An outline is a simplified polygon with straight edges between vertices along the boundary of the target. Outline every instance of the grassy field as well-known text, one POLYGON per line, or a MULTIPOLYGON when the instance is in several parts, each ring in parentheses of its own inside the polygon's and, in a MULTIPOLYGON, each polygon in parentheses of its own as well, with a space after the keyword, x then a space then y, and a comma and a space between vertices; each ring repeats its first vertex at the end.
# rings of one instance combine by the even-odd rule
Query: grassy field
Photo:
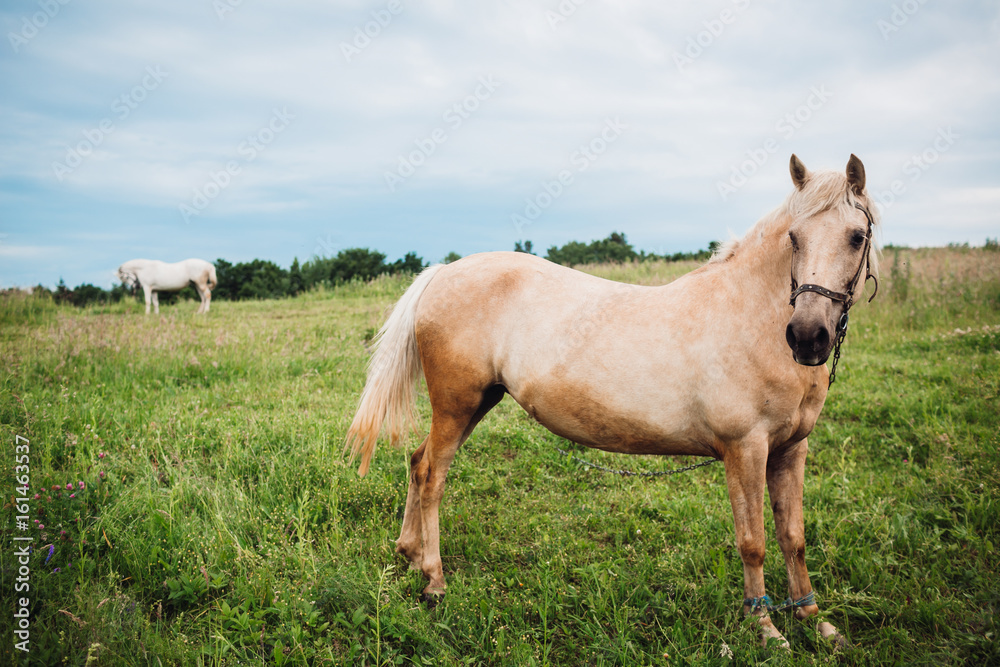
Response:
MULTIPOLYGON (((144 317, 138 302, 80 311, 21 296, 0 299, 0 436, 3 440, 2 599, 0 663, 50 665, 359 665, 962 664, 1000 664, 997 615, 1000 597, 1000 254, 979 249, 889 250, 884 255, 880 298, 855 308, 837 379, 811 440, 805 492, 807 560, 823 615, 845 632, 852 646, 838 654, 785 612, 773 617, 793 645, 790 651, 761 649, 741 612, 742 576, 721 464, 664 479, 624 479, 589 470, 555 451, 557 446, 580 451, 537 426, 508 398, 486 418, 454 461, 442 509, 442 553, 450 591, 433 611, 419 604, 423 577, 393 552, 406 491, 406 453, 381 445, 363 481, 342 457, 343 438, 363 383, 367 341, 407 282, 397 278, 270 302, 215 303, 209 317, 195 317, 193 302, 163 308, 161 317, 144 317), (27 531, 15 527, 15 444, 18 437, 29 440, 30 511, 27 531), (12 612, 23 595, 30 608, 30 654, 16 651, 12 612), (18 583, 17 537, 33 536, 29 592, 12 594, 18 583)), ((676 278, 693 264, 585 267, 590 273, 653 285, 676 278)), ((632 458, 589 451, 582 455, 608 466, 657 471, 696 460, 632 458)), ((788 595, 784 567, 770 524, 765 572, 772 598, 788 595)), ((420 399, 423 426, 428 426, 426 398, 420 399)))

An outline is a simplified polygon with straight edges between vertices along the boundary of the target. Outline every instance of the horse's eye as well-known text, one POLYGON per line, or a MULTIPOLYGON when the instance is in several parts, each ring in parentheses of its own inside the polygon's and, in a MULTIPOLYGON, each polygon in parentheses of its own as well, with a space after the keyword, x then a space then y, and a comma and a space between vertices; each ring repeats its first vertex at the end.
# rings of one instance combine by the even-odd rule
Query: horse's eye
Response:
POLYGON ((855 230, 852 235, 850 242, 852 246, 856 249, 860 249, 864 244, 866 239, 866 235, 859 230, 855 230))
POLYGON ((798 244, 797 240, 795 236, 791 231, 788 235, 790 240, 793 251, 797 251, 798 249, 798 244))

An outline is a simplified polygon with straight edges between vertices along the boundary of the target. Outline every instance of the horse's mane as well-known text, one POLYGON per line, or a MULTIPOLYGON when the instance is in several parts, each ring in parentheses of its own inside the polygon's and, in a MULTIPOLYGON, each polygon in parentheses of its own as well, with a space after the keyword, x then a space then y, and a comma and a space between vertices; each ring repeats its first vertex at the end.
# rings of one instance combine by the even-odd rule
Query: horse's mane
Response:
POLYGON ((783 203, 760 219, 743 238, 732 238, 722 244, 712 257, 709 263, 724 262, 730 259, 756 239, 762 240, 775 235, 783 235, 787 230, 793 218, 807 218, 826 211, 832 211, 843 219, 858 212, 854 203, 861 204, 870 212, 874 224, 873 237, 869 253, 869 262, 871 273, 877 276, 878 269, 879 249, 876 237, 881 221, 880 212, 866 192, 858 197, 849 186, 844 173, 832 170, 813 172, 802 189, 794 188, 783 203))

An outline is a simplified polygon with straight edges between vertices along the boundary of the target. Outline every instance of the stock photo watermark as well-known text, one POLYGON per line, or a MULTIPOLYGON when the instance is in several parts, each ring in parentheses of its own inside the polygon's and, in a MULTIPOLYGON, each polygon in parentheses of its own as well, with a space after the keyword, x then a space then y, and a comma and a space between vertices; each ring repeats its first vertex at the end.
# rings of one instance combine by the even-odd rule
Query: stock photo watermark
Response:
POLYGON ((576 174, 585 172, 608 150, 609 146, 617 141, 628 127, 618 116, 613 119, 607 119, 599 133, 588 142, 579 146, 570 156, 569 162, 572 167, 560 170, 552 180, 543 180, 537 193, 533 196, 525 198, 525 206, 521 211, 511 214, 511 221, 520 237, 525 226, 533 223, 574 183, 576 174))
POLYGON ((31 40, 39 34, 59 13, 62 7, 68 4, 72 0, 38 0, 37 5, 41 9, 30 16, 21 16, 21 29, 16 33, 12 31, 8 33, 8 39, 15 54, 31 40))
POLYGON ((936 132, 934 139, 920 152, 912 155, 903 162, 900 170, 904 178, 896 178, 891 181, 887 189, 872 192, 872 197, 879 205, 883 212, 888 209, 907 192, 909 185, 918 181, 940 159, 942 155, 950 150, 961 136, 950 127, 945 128, 939 127, 936 132))
POLYGON ((316 244, 313 249, 312 257, 332 257, 336 255, 338 251, 342 249, 342 245, 334 238, 332 234, 328 233, 325 237, 316 236, 316 244))
POLYGON ((374 10, 370 13, 371 19, 363 24, 355 27, 352 40, 348 42, 342 41, 339 45, 345 60, 349 63, 371 45, 393 21, 395 17, 402 13, 404 8, 402 0, 390 0, 383 9, 374 10))
POLYGON ((561 0, 555 10, 547 10, 545 15, 551 29, 555 31, 559 25, 565 22, 575 14, 578 8, 587 2, 587 0, 561 0))
POLYGON ((686 68, 693 64, 699 58, 721 37, 729 26, 735 23, 740 14, 750 7, 751 0, 732 0, 733 7, 721 10, 717 16, 702 22, 704 29, 689 37, 682 52, 674 51, 674 61, 678 71, 684 74, 686 68))
POLYGON ((891 11, 888 18, 880 18, 875 23, 885 41, 889 40, 891 35, 903 28, 916 13, 926 4, 928 0, 904 0, 903 2, 891 5, 891 11))
POLYGON ((212 5, 220 21, 224 21, 228 14, 235 12, 237 8, 243 5, 244 0, 213 0, 212 5))
POLYGON ((158 66, 147 66, 141 82, 125 93, 114 99, 110 107, 115 117, 104 117, 96 126, 82 131, 84 139, 68 149, 62 161, 53 161, 52 166, 56 178, 61 182, 83 163, 105 140, 116 128, 116 123, 126 120, 131 114, 153 91, 157 89, 169 75, 158 66))
POLYGON ((406 154, 397 156, 397 164, 394 170, 384 172, 384 180, 389 190, 393 192, 409 178, 414 175, 449 137, 449 133, 457 130, 480 109, 481 104, 491 98, 501 84, 491 75, 479 77, 478 84, 472 93, 452 105, 443 112, 441 117, 448 128, 437 127, 425 136, 414 140, 415 149, 406 154))
MULTIPOLYGON (((27 596, 31 589, 31 571, 30 562, 32 535, 14 535, 14 554, 17 564, 13 601, 15 606, 13 636, 19 640, 14 643, 15 649, 25 652, 30 652, 30 614, 31 600, 27 596)), ((29 501, 30 477, 30 443, 28 439, 16 434, 14 451, 15 495, 15 508, 14 528, 22 533, 27 532, 31 526, 29 501)))
POLYGON ((814 114, 824 106, 834 94, 824 85, 810 87, 809 93, 804 102, 791 111, 786 113, 777 120, 774 126, 777 134, 766 139, 761 145, 745 151, 746 158, 739 163, 731 166, 729 178, 725 181, 717 181, 717 191, 724 202, 746 184, 781 146, 781 141, 788 141, 806 124, 813 118, 814 114))
POLYGON ((242 159, 228 160, 223 168, 210 172, 209 177, 202 186, 194 189, 190 201, 178 203, 178 209, 185 223, 190 223, 192 217, 198 216, 225 190, 232 184, 234 178, 243 172, 244 167, 254 161, 281 133, 285 131, 295 116, 285 108, 280 109, 274 108, 271 117, 266 124, 239 144, 235 151, 242 159))

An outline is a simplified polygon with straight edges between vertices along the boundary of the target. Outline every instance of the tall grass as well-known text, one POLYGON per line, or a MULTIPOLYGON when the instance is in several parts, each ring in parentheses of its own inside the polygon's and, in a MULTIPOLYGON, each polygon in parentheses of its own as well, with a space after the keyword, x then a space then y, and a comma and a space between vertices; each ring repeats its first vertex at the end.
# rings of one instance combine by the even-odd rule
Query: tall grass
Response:
MULTIPOLYGON (((853 647, 837 655, 805 625, 782 613, 775 621, 793 644, 789 653, 762 650, 741 612, 742 578, 721 466, 663 480, 619 479, 584 469, 554 449, 567 446, 506 400, 486 418, 454 461, 442 510, 442 553, 450 587, 445 601, 430 611, 418 602, 424 581, 393 553, 406 491, 406 453, 382 446, 363 481, 344 462, 341 444, 363 383, 368 341, 407 281, 387 277, 279 301, 215 303, 209 317, 194 316, 195 303, 178 303, 145 318, 141 303, 79 310, 13 297, 0 298, 0 435, 5 443, 4 488, 8 489, 0 555, 0 590, 14 591, 13 536, 31 534, 31 653, 23 655, 7 640, 0 648, 3 664, 228 664, 617 665, 840 662, 850 664, 985 664, 1000 661, 997 640, 1000 449, 1000 262, 983 249, 946 249, 887 252, 879 299, 855 308, 836 383, 812 439, 806 485, 807 560, 824 614, 847 634, 853 647), (31 440, 31 529, 22 533, 13 524, 13 445, 17 434, 31 440)), ((681 273, 675 264, 585 267, 596 275, 649 284, 666 283, 681 273)), ((783 560, 769 536, 765 581, 773 598, 788 595, 783 560)), ((652 471, 678 462, 589 452, 585 456, 606 465, 652 471)), ((426 398, 417 405, 428 425, 426 398)))

